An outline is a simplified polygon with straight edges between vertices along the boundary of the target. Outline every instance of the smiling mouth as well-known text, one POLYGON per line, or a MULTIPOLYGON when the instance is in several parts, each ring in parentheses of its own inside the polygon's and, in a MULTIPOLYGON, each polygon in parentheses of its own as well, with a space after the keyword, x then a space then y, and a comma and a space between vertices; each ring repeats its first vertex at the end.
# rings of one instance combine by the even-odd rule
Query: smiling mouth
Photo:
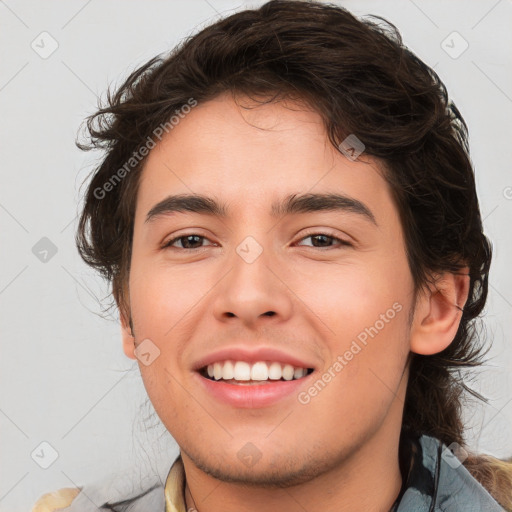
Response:
POLYGON ((262 385, 269 384, 275 382, 288 382, 302 379, 310 375, 315 370, 312 368, 308 368, 306 373, 301 377, 294 377, 291 379, 286 379, 282 377, 278 379, 273 379, 269 378, 260 380, 249 380, 225 379, 221 378, 216 380, 213 376, 209 376, 207 366, 206 366, 198 370, 198 373, 203 377, 211 381, 225 383, 229 384, 244 385, 262 385))

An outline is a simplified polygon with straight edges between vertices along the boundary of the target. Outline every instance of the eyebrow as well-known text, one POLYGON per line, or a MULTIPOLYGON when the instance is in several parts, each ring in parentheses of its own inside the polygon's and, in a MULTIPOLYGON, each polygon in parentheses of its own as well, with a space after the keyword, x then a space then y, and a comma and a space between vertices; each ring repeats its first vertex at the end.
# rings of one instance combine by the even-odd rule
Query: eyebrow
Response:
MULTIPOLYGON (((271 216, 276 217, 295 214, 312 213, 322 211, 342 211, 359 215, 367 219, 377 226, 376 219, 372 212, 363 202, 345 195, 335 194, 315 194, 311 193, 301 195, 293 194, 288 196, 283 200, 272 205, 271 210, 271 216)), ((182 194, 178 195, 170 195, 152 207, 146 216, 145 223, 151 222, 159 217, 179 212, 189 212, 225 218, 228 216, 228 208, 214 199, 200 194, 182 194)))

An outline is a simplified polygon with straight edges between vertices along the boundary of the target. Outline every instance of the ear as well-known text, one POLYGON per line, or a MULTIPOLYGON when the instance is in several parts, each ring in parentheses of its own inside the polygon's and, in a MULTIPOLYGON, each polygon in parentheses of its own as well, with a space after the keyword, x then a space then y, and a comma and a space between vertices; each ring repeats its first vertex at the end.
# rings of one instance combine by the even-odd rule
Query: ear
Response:
POLYGON ((135 347, 135 339, 133 335, 132 328, 130 324, 131 322, 127 317, 129 314, 121 308, 120 312, 121 328, 122 342, 123 346, 123 350, 126 356, 131 359, 137 359, 134 353, 135 347))
POLYGON ((420 292, 417 300, 411 327, 410 342, 410 350, 415 353, 425 355, 432 355, 440 352, 449 346, 453 340, 459 327, 463 309, 468 297, 470 279, 468 267, 464 267, 457 273, 448 272, 434 276, 434 283, 430 284, 420 292))

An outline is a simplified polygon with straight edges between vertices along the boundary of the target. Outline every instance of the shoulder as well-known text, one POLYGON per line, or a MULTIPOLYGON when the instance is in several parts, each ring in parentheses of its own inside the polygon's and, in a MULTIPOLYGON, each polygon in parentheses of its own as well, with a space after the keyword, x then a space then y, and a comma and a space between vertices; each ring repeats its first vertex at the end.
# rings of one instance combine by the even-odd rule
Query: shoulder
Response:
MULTIPOLYGON (((480 511, 503 512, 502 504, 509 504, 508 500, 504 503, 498 497, 496 490, 489 486, 486 482, 475 477, 468 460, 468 455, 464 448, 457 445, 453 448, 447 446, 439 440, 428 436, 423 436, 421 441, 426 453, 430 455, 431 461, 436 465, 435 476, 435 484, 434 501, 439 510, 450 512, 463 508, 467 512, 480 511)), ((508 485, 506 492, 510 497, 511 489, 508 485)), ((511 510, 507 506, 506 510, 511 510)))
POLYGON ((80 493, 80 489, 74 488, 64 488, 53 492, 45 494, 39 498, 33 507, 31 512, 53 512, 63 508, 69 507, 76 496, 80 493))
POLYGON ((72 488, 66 488, 41 496, 32 509, 32 512, 96 512, 104 507, 110 510, 114 509, 120 512, 146 512, 150 510, 162 510, 165 505, 163 485, 160 478, 153 475, 145 475, 138 482, 131 478, 121 478, 128 473, 121 473, 88 484, 84 486, 72 488))
POLYGON ((464 462, 464 466, 469 472, 494 498, 499 503, 508 511, 512 511, 512 458, 503 460, 488 454, 469 454, 464 462))
MULTIPOLYGON (((409 443, 409 450, 403 451, 409 469, 405 478, 403 494, 399 502, 398 512, 408 512, 412 510, 424 512, 458 512, 462 511, 467 512, 512 512, 509 507, 501 508, 508 503, 499 499, 496 493, 492 493, 473 476, 464 465, 467 454, 462 450, 454 450, 457 455, 451 451, 452 445, 448 447, 437 438, 426 435, 419 436, 406 436, 409 443)), ((510 493, 509 486, 506 492, 510 493)))

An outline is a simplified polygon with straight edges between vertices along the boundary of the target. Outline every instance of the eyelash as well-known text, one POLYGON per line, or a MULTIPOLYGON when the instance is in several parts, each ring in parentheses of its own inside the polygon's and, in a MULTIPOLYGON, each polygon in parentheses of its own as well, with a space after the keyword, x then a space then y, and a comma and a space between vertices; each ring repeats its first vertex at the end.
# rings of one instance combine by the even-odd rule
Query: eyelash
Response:
MULTIPOLYGON (((201 239, 207 239, 207 237, 193 233, 188 234, 184 234, 174 238, 163 244, 162 249, 170 248, 171 249, 176 249, 186 251, 196 251, 205 248, 205 245, 198 248, 171 247, 176 241, 190 237, 197 237, 201 239)), ((318 236, 324 236, 335 241, 339 242, 339 246, 353 247, 353 244, 345 240, 339 238, 330 233, 318 232, 310 232, 301 238, 299 241, 302 241, 308 238, 312 238, 318 236)), ((309 246, 310 247, 323 250, 328 249, 332 249, 332 246, 323 247, 319 247, 309 246)))

